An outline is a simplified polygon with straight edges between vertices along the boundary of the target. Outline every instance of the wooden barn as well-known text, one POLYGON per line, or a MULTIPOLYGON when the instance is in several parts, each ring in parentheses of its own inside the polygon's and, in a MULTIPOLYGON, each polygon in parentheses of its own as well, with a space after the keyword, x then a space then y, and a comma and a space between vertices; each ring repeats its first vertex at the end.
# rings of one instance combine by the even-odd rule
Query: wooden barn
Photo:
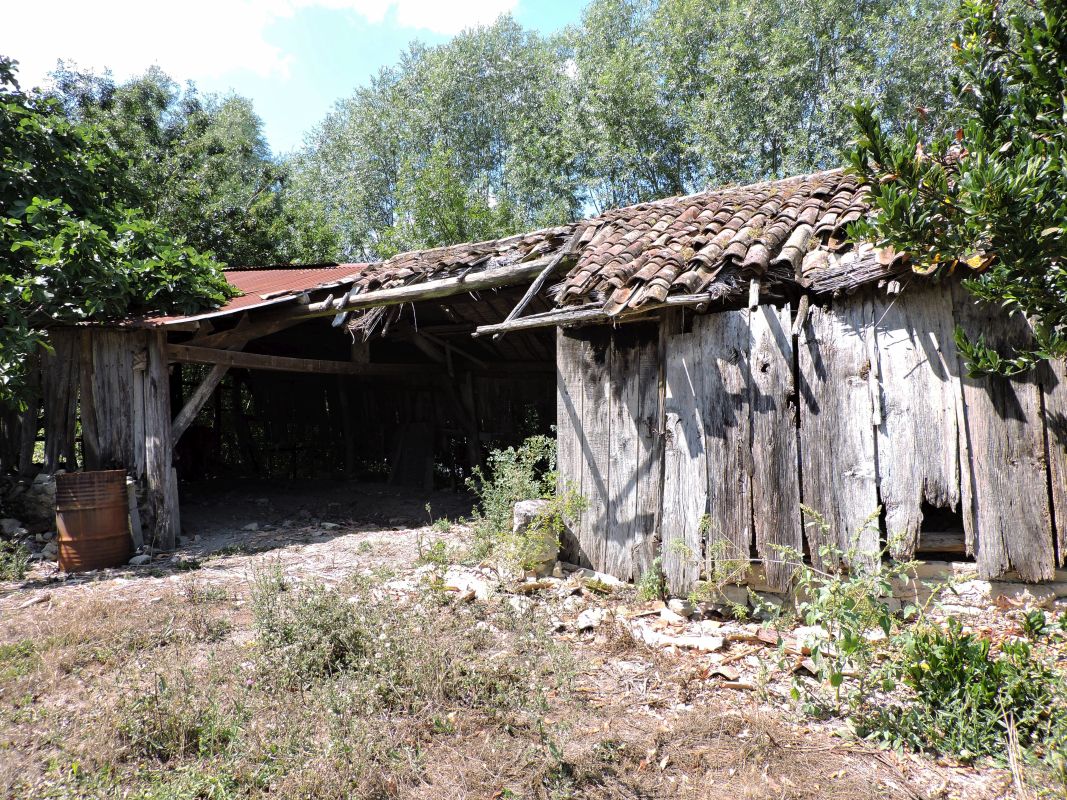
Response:
POLYGON ((172 547, 179 533, 179 474, 241 469, 260 475, 364 475, 416 487, 460 481, 490 448, 556 427, 561 482, 578 490, 588 502, 565 542, 572 559, 624 579, 636 579, 659 557, 674 592, 685 592, 720 559, 763 559, 767 584, 784 589, 791 575, 778 546, 806 553, 817 562, 827 543, 869 560, 887 543, 898 557, 931 552, 975 559, 980 576, 1051 580, 1067 553, 1067 372, 1061 362, 1016 379, 968 378, 953 340, 956 326, 1002 346, 1025 341, 1028 327, 975 304, 953 279, 937 284, 910 272, 903 257, 847 242, 845 226, 866 212, 865 190, 852 176, 835 171, 641 204, 568 225, 494 241, 402 254, 382 263, 228 271, 243 295, 212 313, 52 330, 53 352, 41 355, 41 405, 0 422, 0 467, 27 470, 37 438, 44 438, 44 468, 121 466, 138 482, 142 524, 161 546, 172 547), (828 526, 806 524, 802 505, 823 513, 828 526))

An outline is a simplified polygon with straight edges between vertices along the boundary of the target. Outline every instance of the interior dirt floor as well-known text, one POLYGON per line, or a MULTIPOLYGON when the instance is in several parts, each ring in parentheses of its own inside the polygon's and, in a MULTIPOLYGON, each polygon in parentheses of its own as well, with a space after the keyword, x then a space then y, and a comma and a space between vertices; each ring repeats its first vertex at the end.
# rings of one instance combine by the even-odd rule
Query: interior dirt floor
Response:
MULTIPOLYGON (((16 652, 26 642, 62 642, 57 656, 42 655, 23 671, 0 663, 0 797, 96 797, 68 774, 91 760, 78 734, 107 719, 102 708, 122 708, 125 694, 163 661, 188 660, 183 669, 219 668, 212 659, 243 669, 242 653, 253 636, 248 606, 254 580, 273 569, 297 581, 336 585, 361 574, 402 595, 433 568, 418 559, 435 541, 454 553, 469 545, 470 528, 433 522, 445 518, 454 522, 471 513, 472 498, 452 493, 431 494, 353 482, 250 482, 183 486, 182 543, 176 552, 158 554, 147 564, 64 577, 53 562, 37 563, 24 581, 0 583, 0 647, 16 652), (212 619, 226 620, 221 639, 209 645, 172 644, 173 636, 146 647, 142 638, 186 626, 210 629, 212 619), (207 596, 210 612, 188 612, 189 603, 207 596)), ((480 572, 475 565, 469 596, 451 595, 455 615, 468 614, 479 605, 520 609, 573 661, 575 674, 567 690, 549 690, 540 739, 550 742, 555 774, 566 764, 566 793, 509 750, 509 734, 460 726, 445 746, 435 739, 418 780, 388 784, 379 797, 769 798, 1018 798, 1007 770, 971 767, 918 755, 886 751, 848 736, 844 723, 808 719, 782 694, 734 684, 709 670, 702 653, 651 648, 605 626, 584 628, 574 620, 583 610, 639 607, 633 587, 570 591, 562 580, 542 596, 502 587, 486 600, 477 589, 480 572)), ((231 797, 194 793, 130 795, 148 797, 231 797)))

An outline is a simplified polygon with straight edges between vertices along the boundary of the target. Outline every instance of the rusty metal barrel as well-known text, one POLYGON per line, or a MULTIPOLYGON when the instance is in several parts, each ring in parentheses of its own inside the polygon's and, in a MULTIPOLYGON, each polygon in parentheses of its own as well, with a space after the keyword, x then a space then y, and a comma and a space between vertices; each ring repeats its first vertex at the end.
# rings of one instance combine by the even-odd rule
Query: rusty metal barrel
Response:
POLYGON ((123 469, 60 474, 56 476, 56 515, 58 535, 58 559, 60 568, 66 572, 83 571, 125 564, 130 557, 131 546, 126 485, 126 474, 123 469))

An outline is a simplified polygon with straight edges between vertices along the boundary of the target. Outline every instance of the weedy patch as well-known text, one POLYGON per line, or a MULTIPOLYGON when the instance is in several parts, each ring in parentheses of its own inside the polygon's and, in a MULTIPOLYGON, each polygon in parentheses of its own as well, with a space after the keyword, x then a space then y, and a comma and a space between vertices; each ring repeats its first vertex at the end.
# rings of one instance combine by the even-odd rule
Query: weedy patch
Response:
POLYGON ((22 580, 27 573, 29 562, 29 552, 21 543, 5 540, 0 540, 0 580, 9 581, 22 580))

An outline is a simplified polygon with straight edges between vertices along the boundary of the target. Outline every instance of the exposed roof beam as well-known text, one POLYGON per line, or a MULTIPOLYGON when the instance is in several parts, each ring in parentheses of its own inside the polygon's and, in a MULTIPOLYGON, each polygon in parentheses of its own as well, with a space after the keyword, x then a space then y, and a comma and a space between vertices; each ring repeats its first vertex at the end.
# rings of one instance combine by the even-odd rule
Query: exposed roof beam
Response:
POLYGON ((288 372, 349 375, 371 377, 401 377, 418 378, 438 370, 432 365, 422 364, 372 364, 267 355, 193 346, 168 344, 168 357, 169 361, 223 365, 229 367, 288 372))
POLYGON ((381 307, 445 297, 466 292, 497 288, 519 284, 536 277, 552 262, 555 256, 551 256, 501 267, 496 267, 451 277, 414 283, 396 287, 349 295, 335 300, 329 300, 310 304, 296 313, 303 317, 328 316, 343 310, 350 311, 381 307))

